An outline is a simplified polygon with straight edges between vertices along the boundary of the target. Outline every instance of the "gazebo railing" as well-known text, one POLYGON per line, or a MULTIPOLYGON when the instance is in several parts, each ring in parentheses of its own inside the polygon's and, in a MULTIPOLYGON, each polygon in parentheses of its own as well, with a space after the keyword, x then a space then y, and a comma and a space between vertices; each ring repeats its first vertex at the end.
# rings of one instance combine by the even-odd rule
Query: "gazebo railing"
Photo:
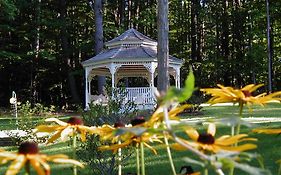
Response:
POLYGON ((152 87, 128 87, 126 88, 125 89, 126 95, 126 99, 127 101, 131 101, 135 103, 138 107, 138 108, 142 108, 142 107, 146 109, 148 108, 152 108, 156 103, 154 93, 152 87))

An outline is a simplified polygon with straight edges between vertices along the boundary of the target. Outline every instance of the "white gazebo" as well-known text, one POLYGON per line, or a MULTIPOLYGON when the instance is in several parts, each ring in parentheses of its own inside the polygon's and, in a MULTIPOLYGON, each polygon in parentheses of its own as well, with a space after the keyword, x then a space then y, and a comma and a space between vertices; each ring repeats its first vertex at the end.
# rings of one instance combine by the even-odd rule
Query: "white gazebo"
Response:
MULTIPOLYGON (((97 55, 81 63, 85 70, 85 103, 87 108, 92 101, 91 88, 91 82, 94 76, 100 75, 101 76, 111 77, 112 88, 115 88, 119 80, 125 77, 141 77, 147 80, 149 87, 126 87, 126 93, 127 91, 126 99, 134 102, 138 105, 140 105, 145 108, 152 108, 155 103, 155 99, 153 91, 154 85, 154 79, 157 75, 157 42, 139 32, 134 29, 129 29, 119 36, 105 43, 106 49, 97 55)), ((180 86, 180 69, 183 63, 184 62, 180 59, 170 56, 169 59, 169 74, 173 76, 175 80, 175 86, 179 88, 180 86)))

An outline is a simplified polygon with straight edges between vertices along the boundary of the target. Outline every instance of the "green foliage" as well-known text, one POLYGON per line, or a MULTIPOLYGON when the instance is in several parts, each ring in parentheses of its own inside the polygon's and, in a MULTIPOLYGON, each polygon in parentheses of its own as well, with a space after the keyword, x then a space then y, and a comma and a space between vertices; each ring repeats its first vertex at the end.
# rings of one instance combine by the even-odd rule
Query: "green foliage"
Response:
POLYGON ((21 103, 23 104, 18 105, 18 111, 20 115, 27 116, 32 116, 30 117, 37 116, 42 116, 48 114, 49 114, 55 111, 55 106, 51 105, 50 107, 43 106, 42 104, 38 103, 37 103, 33 105, 28 101, 25 103, 21 103))
POLYGON ((195 78, 192 70, 191 68, 188 76, 185 81, 184 88, 180 89, 176 88, 177 87, 172 87, 168 89, 166 96, 164 98, 162 103, 166 103, 170 101, 176 101, 180 103, 185 101, 189 99, 192 95, 195 87, 195 78))
MULTIPOLYGON (((136 116, 136 111, 135 106, 132 101, 126 102, 124 89, 114 89, 112 95, 109 99, 107 104, 90 104, 90 108, 82 114, 83 119, 86 125, 93 126, 101 126, 104 124, 108 124, 113 126, 116 122, 121 122, 125 124, 129 122, 132 118, 136 116), (120 94, 117 96, 115 95, 120 94)), ((98 148, 100 146, 110 144, 109 142, 104 142, 100 140, 98 136, 93 135, 88 137, 86 142, 81 144, 81 149, 79 149, 78 154, 81 159, 88 164, 92 172, 92 173, 102 175, 112 175, 117 174, 117 169, 119 162, 123 165, 125 164, 126 160, 130 157, 131 151, 130 149, 126 149, 122 150, 121 160, 119 159, 118 154, 114 154, 110 151, 99 151, 98 148)))
POLYGON ((15 140, 16 144, 20 144, 23 141, 30 140, 34 141, 38 143, 42 143, 47 139, 44 137, 38 137, 38 135, 33 132, 33 129, 40 124, 42 124, 47 117, 53 114, 51 113, 54 112, 54 106, 48 107, 41 105, 43 104, 37 103, 33 106, 28 100, 26 103, 21 103, 23 104, 18 105, 18 117, 16 120, 16 127, 23 132, 23 134, 19 133, 18 133, 14 135, 12 133, 11 137, 15 140))

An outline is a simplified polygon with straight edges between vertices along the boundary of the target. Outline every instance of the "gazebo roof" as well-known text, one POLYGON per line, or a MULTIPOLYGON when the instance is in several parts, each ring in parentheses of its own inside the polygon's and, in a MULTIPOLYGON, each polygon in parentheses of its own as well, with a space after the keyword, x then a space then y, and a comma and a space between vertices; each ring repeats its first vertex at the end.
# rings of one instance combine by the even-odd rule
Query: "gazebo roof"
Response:
MULTIPOLYGON (((126 61, 137 62, 157 62, 157 42, 150 38, 142 34, 134 29, 129 29, 119 36, 109 41, 105 44, 108 48, 97 55, 87 60, 82 62, 82 64, 84 67, 113 62, 122 62, 126 61)), ((182 60, 172 56, 170 56, 169 59, 170 63, 179 64, 180 66, 183 62, 182 60)))
POLYGON ((117 47, 121 45, 130 43, 135 44, 144 44, 148 45, 157 46, 157 42, 154 40, 144 35, 136 30, 132 28, 131 28, 119 36, 105 43, 105 44, 109 48, 118 46, 117 47))
MULTIPOLYGON (((93 62, 94 64, 108 62, 129 61, 153 61, 157 62, 157 47, 145 46, 140 46, 136 47, 121 47, 113 48, 106 50, 103 51, 99 54, 81 63, 85 66, 87 65, 91 65, 93 62)), ((182 63, 182 60, 172 56, 170 56, 169 59, 170 62, 182 63)))

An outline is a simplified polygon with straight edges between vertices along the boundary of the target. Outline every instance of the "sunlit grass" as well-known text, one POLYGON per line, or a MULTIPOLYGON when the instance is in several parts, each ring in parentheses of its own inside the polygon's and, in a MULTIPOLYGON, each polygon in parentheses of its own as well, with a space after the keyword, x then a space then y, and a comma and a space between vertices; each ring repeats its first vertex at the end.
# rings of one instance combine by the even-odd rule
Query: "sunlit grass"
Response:
MULTIPOLYGON (((241 133, 249 133, 250 136, 258 139, 257 146, 258 144, 258 150, 252 151, 262 155, 264 159, 265 168, 270 169, 273 174, 277 174, 278 166, 275 162, 276 160, 281 159, 281 135, 269 135, 252 133, 250 128, 243 126, 241 129, 241 133)), ((165 146, 155 145, 157 150, 158 154, 154 155, 150 150, 146 149, 145 151, 146 175, 152 175, 159 174, 168 175, 172 174, 168 160, 165 146)), ((268 118, 281 117, 281 108, 280 104, 270 104, 265 107, 255 106, 251 112, 248 108, 244 108, 244 118, 255 117, 266 117, 268 118)), ((209 107, 204 107, 202 111, 203 115, 195 116, 198 118, 212 117, 217 118, 237 116, 239 108, 231 106, 211 106, 209 107)), ((50 155, 55 154, 68 154, 71 158, 71 147, 68 141, 63 143, 59 143, 47 145, 40 145, 41 153, 50 155)), ((172 154, 178 174, 181 166, 188 165, 183 160, 184 157, 191 157, 198 160, 198 158, 193 155, 188 151, 181 151, 181 152, 172 150, 172 154)), ((51 164, 52 175, 56 175, 67 174, 72 174, 71 165, 66 165, 51 164)), ((134 173, 136 164, 134 154, 123 168, 123 174, 130 172, 134 173)), ((265 123, 256 124, 255 127, 281 127, 281 122, 271 122, 269 121, 265 123)), ((225 126, 217 126, 217 135, 230 134, 230 128, 225 126)), ((6 119, 0 119, 1 124, 5 124, 5 128, 13 128, 13 125, 10 119, 4 118, 6 119)), ((85 175, 89 174, 89 168, 84 169, 80 169, 80 175, 85 175)), ((2 147, 2 149, 12 150, 16 151, 16 147, 2 147)), ((254 166, 258 166, 258 162, 255 160, 249 163, 254 166)), ((0 174, 6 170, 7 166, 0 167, 0 174)), ((235 174, 243 175, 247 173, 235 170, 235 174)), ((200 167, 196 166, 193 166, 196 171, 200 171, 200 167)), ((200 126, 199 131, 205 130, 204 126, 200 126)), ((195 118, 192 116, 188 116, 188 115, 182 118, 195 118)), ((208 174, 213 175, 212 171, 208 174)))

